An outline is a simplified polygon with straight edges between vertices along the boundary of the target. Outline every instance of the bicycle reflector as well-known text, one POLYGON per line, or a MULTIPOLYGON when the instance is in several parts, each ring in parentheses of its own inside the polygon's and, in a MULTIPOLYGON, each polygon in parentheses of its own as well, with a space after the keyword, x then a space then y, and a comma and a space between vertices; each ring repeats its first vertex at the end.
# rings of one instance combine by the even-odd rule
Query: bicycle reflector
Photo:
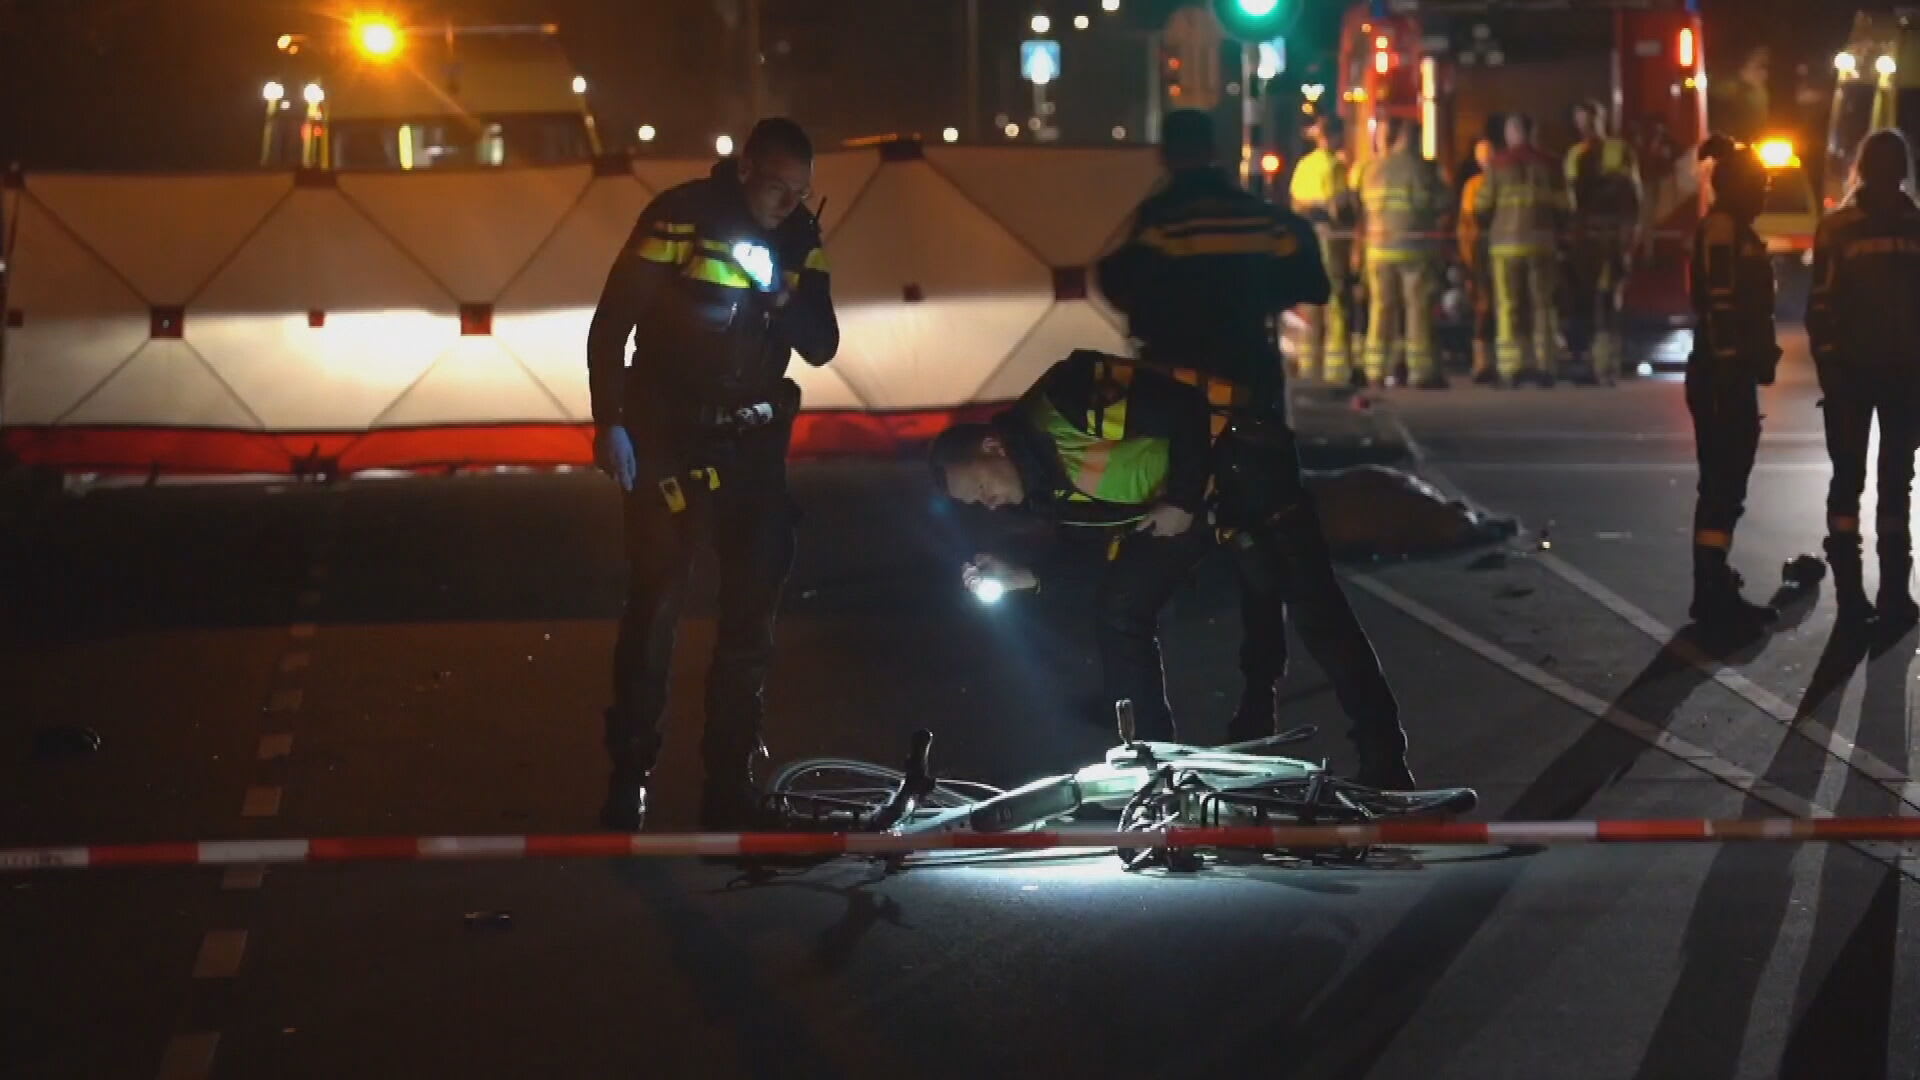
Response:
POLYGON ((969 589, 980 603, 989 605, 997 603, 1004 597, 1006 590, 1004 583, 995 578, 989 577, 982 577, 969 585, 969 589))

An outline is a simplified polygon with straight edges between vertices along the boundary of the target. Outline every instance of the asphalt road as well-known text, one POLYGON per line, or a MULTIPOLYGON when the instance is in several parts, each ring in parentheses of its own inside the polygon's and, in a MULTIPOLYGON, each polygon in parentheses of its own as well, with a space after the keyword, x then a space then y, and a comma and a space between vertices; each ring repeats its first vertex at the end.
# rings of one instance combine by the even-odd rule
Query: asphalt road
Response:
MULTIPOLYGON (((918 871, 883 881, 851 861, 752 885, 724 866, 640 860, 282 867, 258 877, 211 870, 115 869, 0 877, 0 1073, 9 1077, 1168 1075, 1679 1078, 1920 1076, 1920 889, 1900 851, 1838 847, 1675 847, 1411 850, 1392 868, 1217 868, 1195 876, 1128 875, 1100 856, 918 871)), ((0 845, 327 835, 578 831, 591 827, 602 778, 597 729, 621 581, 615 495, 599 477, 576 474, 352 481, 333 488, 252 485, 98 491, 13 521, 0 542, 7 651, 0 665, 0 845), (49 760, 29 752, 35 729, 84 722, 104 736, 99 753, 49 760)), ((1833 638, 1825 593, 1792 595, 1786 627, 1760 642, 1715 642, 1684 633, 1692 450, 1677 382, 1647 378, 1610 390, 1397 392, 1378 407, 1414 437, 1426 476, 1525 522, 1524 540, 1503 551, 1354 569, 1352 593, 1403 701, 1422 781, 1478 785, 1489 819, 1900 812, 1905 804, 1913 637, 1858 650, 1833 638)), ((831 753, 896 760, 914 727, 932 727, 942 770, 1006 784, 1082 764, 1102 752, 1086 624, 1072 597, 982 609, 956 587, 954 566, 976 546, 977 522, 939 506, 910 462, 801 466, 802 552, 783 616, 770 737, 777 758, 831 753)), ((1735 558, 1764 595, 1788 556, 1818 549, 1826 471, 1803 345, 1767 401, 1767 437, 1735 558)), ((1167 631, 1175 703, 1194 738, 1220 735, 1236 694, 1234 601, 1217 567, 1177 598, 1167 631)), ((705 592, 683 629, 658 816, 664 828, 689 826, 697 788, 698 685, 713 631, 705 592)), ((1306 753, 1350 764, 1336 707, 1311 663, 1290 674, 1290 709, 1324 732, 1306 753)))

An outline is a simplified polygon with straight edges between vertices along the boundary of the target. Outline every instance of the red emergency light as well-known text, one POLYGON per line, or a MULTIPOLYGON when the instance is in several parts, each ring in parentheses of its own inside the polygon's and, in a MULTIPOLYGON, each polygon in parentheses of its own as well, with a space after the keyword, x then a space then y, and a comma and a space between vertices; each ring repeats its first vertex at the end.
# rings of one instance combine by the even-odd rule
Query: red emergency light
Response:
POLYGON ((1692 28, 1683 28, 1678 33, 1677 55, 1680 66, 1684 69, 1691 70, 1695 65, 1696 58, 1695 35, 1692 28))

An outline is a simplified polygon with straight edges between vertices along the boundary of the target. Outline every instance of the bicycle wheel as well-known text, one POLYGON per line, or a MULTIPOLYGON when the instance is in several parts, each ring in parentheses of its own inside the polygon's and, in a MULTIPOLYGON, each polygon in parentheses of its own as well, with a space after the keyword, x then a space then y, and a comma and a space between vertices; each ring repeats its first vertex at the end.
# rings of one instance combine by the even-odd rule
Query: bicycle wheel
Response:
MULTIPOLYGON (((786 827, 800 830, 835 829, 857 829, 891 798, 905 777, 900 770, 854 759, 818 758, 798 760, 780 768, 770 777, 764 803, 786 827)), ((998 788, 969 781, 943 780, 921 802, 922 809, 937 810, 967 805, 999 793, 998 788)))

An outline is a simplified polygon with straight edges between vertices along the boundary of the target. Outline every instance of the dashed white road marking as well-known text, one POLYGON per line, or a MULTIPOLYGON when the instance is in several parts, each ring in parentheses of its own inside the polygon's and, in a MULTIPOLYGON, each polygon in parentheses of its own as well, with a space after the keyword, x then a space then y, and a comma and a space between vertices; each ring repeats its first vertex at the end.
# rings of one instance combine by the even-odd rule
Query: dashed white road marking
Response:
POLYGON ((163 1055, 157 1076, 161 1080, 204 1080, 211 1075, 220 1037, 216 1032, 197 1032, 177 1035, 170 1040, 163 1055))
POLYGON ((232 978, 237 974, 244 959, 248 936, 246 930, 212 930, 205 934, 192 971, 195 979, 217 979, 232 978))
POLYGON ((258 760, 264 761, 285 758, 291 754, 294 737, 290 732, 261 735, 257 754, 258 760))
POLYGON ((221 889, 231 891, 239 891, 259 889, 264 883, 266 871, 265 866, 233 866, 227 868, 223 873, 221 881, 221 889))
POLYGON ((274 691, 263 708, 264 713, 288 713, 300 711, 304 701, 304 690, 297 687, 292 688, 284 688, 274 691))
POLYGON ((280 787, 256 786, 248 789, 243 801, 241 816, 245 818, 261 818, 278 816, 281 808, 282 792, 280 787))

